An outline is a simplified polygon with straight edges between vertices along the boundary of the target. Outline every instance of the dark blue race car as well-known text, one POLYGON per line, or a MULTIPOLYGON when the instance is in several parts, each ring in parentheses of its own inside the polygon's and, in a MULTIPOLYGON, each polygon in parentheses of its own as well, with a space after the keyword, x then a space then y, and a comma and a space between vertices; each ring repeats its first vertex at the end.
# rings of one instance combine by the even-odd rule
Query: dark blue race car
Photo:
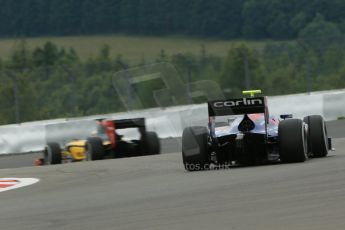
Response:
POLYGON ((234 165, 241 165, 245 166, 277 162, 287 163, 302 162, 311 157, 326 157, 331 147, 331 138, 328 137, 325 122, 322 116, 318 115, 312 115, 308 116, 303 119, 293 119, 291 115, 282 115, 278 118, 269 116, 266 99, 266 97, 254 97, 253 93, 258 91, 245 91, 253 96, 238 99, 222 100, 212 101, 208 102, 208 112, 209 118, 208 127, 196 126, 184 128, 182 139, 182 152, 184 167, 189 171, 195 171, 209 169, 213 167, 228 167, 234 165))

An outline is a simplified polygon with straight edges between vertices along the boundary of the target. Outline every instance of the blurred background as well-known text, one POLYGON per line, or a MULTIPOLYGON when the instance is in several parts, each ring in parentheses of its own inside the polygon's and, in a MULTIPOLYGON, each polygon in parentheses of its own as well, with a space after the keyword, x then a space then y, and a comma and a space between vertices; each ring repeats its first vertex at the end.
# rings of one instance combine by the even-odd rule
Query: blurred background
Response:
POLYGON ((192 90, 190 83, 206 80, 217 83, 224 97, 239 97, 243 89, 260 88, 268 96, 291 94, 345 88, 345 26, 345 1, 303 0, 284 1, 280 0, 212 0, 178 0, 174 1, 162 0, 24 0, 18 1, 0 0, 0 125, 50 119, 87 116, 163 106, 157 102, 152 92, 165 88, 165 83, 159 78, 137 84, 130 88, 125 81, 116 81, 116 73, 156 63, 168 63, 176 68, 175 80, 183 83, 182 92, 187 96, 187 100, 178 100, 164 106, 202 103, 206 101, 206 97, 190 97, 192 90), (141 98, 141 106, 124 104, 121 93, 125 91, 128 97, 134 94, 141 98))

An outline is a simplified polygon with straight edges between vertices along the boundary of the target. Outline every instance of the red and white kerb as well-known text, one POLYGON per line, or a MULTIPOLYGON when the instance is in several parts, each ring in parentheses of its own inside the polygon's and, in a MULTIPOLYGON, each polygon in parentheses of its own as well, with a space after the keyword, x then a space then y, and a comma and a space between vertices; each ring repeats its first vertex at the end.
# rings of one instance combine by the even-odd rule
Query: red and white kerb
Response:
POLYGON ((11 179, 1 179, 0 182, 0 188, 7 188, 13 186, 14 186, 20 183, 20 181, 19 180, 11 179))
POLYGON ((19 188, 31 185, 36 183, 40 180, 39 179, 33 178, 0 178, 0 192, 2 192, 19 188))

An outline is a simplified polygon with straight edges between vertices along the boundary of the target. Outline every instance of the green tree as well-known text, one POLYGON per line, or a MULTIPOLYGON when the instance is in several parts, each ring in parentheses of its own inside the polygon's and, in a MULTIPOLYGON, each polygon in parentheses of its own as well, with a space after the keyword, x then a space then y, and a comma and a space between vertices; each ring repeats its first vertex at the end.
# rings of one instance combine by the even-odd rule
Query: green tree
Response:
POLYGON ((32 53, 28 48, 27 44, 25 40, 21 40, 17 43, 12 52, 9 59, 5 62, 5 66, 8 68, 16 70, 23 72, 31 67, 32 63, 32 53))
MULTIPOLYGON (((81 25, 82 11, 81 13, 82 5, 82 0, 51 0, 49 6, 48 33, 58 35, 64 35, 77 34, 81 33, 81 25)), ((90 17, 94 17, 91 14, 90 17)))
POLYGON ((307 16, 305 12, 301 11, 300 10, 290 21, 290 25, 293 30, 294 30, 294 34, 298 34, 299 32, 300 31, 306 26, 307 22, 307 16))
POLYGON ((120 24, 122 31, 132 34, 137 34, 139 30, 140 32, 139 23, 139 11, 138 9, 140 0, 121 0, 120 2, 120 6, 121 10, 120 15, 121 19, 120 24))
POLYGON ((227 57, 225 58, 221 72, 220 83, 224 89, 231 89, 231 93, 227 96, 240 96, 240 92, 245 89, 254 88, 258 88, 265 89, 265 79, 263 78, 261 62, 259 58, 257 53, 249 48, 245 43, 241 43, 230 48, 227 57))
POLYGON ((338 38, 342 35, 340 30, 337 25, 336 23, 326 21, 323 15, 319 14, 317 14, 313 20, 302 29, 299 33, 299 38, 304 40, 310 43, 316 42, 319 44, 324 45, 328 43, 334 38, 338 38))
POLYGON ((65 54, 65 53, 64 49, 61 49, 51 42, 47 41, 42 48, 40 47, 35 48, 35 50, 33 52, 33 61, 36 66, 48 66, 55 65, 65 54))

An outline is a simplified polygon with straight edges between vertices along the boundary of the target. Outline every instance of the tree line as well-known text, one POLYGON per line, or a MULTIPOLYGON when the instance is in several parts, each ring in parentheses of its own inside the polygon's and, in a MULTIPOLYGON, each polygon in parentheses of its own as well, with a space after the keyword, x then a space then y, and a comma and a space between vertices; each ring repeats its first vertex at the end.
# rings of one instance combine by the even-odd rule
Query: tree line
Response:
MULTIPOLYGON (((125 71, 137 70, 139 66, 133 66, 121 55, 114 57, 110 56, 110 48, 106 44, 99 50, 98 54, 85 60, 80 59, 77 52, 72 49, 64 49, 50 42, 30 50, 23 40, 13 51, 10 57, 0 60, 0 124, 17 123, 38 120, 112 113, 135 109, 148 108, 160 106, 152 92, 166 88, 161 80, 154 80, 135 85, 129 92, 126 71, 123 75, 125 81, 117 81, 115 87, 121 91, 114 89, 114 78, 119 71, 125 71), (140 108, 123 103, 120 97, 129 96, 135 93, 141 100, 142 104, 140 108)), ((221 92, 227 98, 240 97, 243 89, 261 88, 265 95, 275 95, 308 92, 316 90, 324 90, 340 88, 345 88, 345 53, 340 51, 345 48, 345 42, 337 40, 303 40, 283 42, 269 42, 260 50, 250 48, 246 43, 235 44, 230 47, 226 57, 220 57, 208 54, 204 46, 201 46, 199 54, 182 53, 167 55, 163 50, 158 54, 155 63, 169 63, 176 68, 175 80, 184 84, 205 80, 211 80, 221 86, 221 92)), ((208 99, 201 95, 164 104, 163 106, 171 106, 180 104, 204 102, 208 99)), ((187 90, 198 91, 193 84, 189 87, 180 87, 181 95, 192 95, 187 90)), ((151 65, 143 59, 140 65, 144 67, 151 65)), ((151 77, 150 73, 144 71, 139 73, 151 77)))
POLYGON ((315 26, 316 22, 326 23, 332 33, 341 34, 345 32, 345 2, 336 0, 248 0, 156 0, 35 0, 0 0, 0 37, 18 37, 56 35, 62 36, 67 35, 102 34, 124 33, 129 34, 152 35, 180 35, 227 38, 266 39, 276 39, 283 40, 300 37, 308 33, 308 28, 315 26))

